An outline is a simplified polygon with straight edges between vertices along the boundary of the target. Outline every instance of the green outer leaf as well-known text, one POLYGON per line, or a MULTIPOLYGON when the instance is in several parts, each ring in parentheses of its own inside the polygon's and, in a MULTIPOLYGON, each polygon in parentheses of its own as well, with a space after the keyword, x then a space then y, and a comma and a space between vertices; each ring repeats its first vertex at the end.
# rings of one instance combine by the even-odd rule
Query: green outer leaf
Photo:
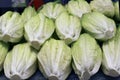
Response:
POLYGON ((26 7, 22 13, 21 17, 22 17, 24 23, 25 23, 34 16, 38 14, 37 13, 35 9, 31 6, 27 6, 29 7, 26 7))
POLYGON ((119 5, 119 1, 112 3, 114 4, 115 12, 115 17, 119 22, 120 20, 120 12, 119 5))
POLYGON ((4 61, 6 57, 9 47, 9 45, 5 43, 0 41, 0 72, 2 70, 4 61))

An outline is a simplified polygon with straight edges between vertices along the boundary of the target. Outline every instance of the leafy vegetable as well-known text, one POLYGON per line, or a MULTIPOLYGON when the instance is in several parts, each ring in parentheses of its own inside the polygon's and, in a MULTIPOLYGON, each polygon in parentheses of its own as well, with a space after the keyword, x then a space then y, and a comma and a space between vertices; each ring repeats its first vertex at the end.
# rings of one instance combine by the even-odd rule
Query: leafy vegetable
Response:
POLYGON ((111 39, 106 42, 104 42, 102 47, 103 51, 103 58, 102 65, 102 69, 104 73, 104 74, 114 77, 116 77, 120 75, 120 25, 117 30, 117 32, 114 38, 111 39))
POLYGON ((116 30, 116 26, 114 20, 111 19, 105 16, 101 13, 97 12, 90 12, 92 13, 88 13, 84 14, 81 20, 82 26, 90 35, 99 40, 105 41, 109 39, 110 39, 115 36, 116 30))
POLYGON ((67 9, 70 14, 77 16, 80 18, 81 18, 83 14, 90 12, 91 12, 91 10, 90 5, 86 2, 88 1, 82 0, 71 0, 71 2, 70 0, 66 6, 67 9))
POLYGON ((4 65, 4 70, 6 77, 10 79, 11 80, 20 80, 29 78, 36 70, 37 66, 36 64, 37 58, 36 51, 32 49, 28 43, 24 43, 22 44, 18 44, 15 46, 14 47, 12 50, 13 51, 8 52, 8 53, 5 60, 4 65))
POLYGON ((38 54, 38 62, 40 71, 41 71, 46 78, 48 78, 48 80, 65 80, 70 73, 71 71, 71 65, 70 67, 72 58, 71 55, 71 49, 61 40, 49 39, 51 40, 46 41, 45 43, 38 54))
POLYGON ((37 49, 40 49, 40 46, 49 38, 50 38, 54 31, 55 27, 53 20, 50 19, 46 17, 41 13, 39 13, 39 14, 31 18, 25 25, 25 35, 24 35, 26 40, 32 45, 30 46, 32 46, 37 49))
POLYGON ((81 30, 81 26, 80 19, 78 17, 68 14, 70 13, 64 12, 56 19, 55 23, 56 25, 56 32, 59 38, 65 41, 66 44, 69 44, 77 40, 79 37, 81 30))
POLYGON ((113 0, 94 0, 90 2, 91 9, 94 11, 97 11, 104 14, 105 15, 109 17, 113 17, 114 15, 114 7, 112 1, 113 0))
POLYGON ((63 7, 65 6, 61 6, 63 5, 58 3, 52 2, 50 2, 44 5, 43 6, 42 10, 39 11, 41 12, 46 16, 49 18, 54 19, 56 19, 61 13, 66 11, 67 10, 63 7))
POLYGON ((5 59, 7 54, 9 45, 3 42, 0 42, 0 72, 2 70, 4 62, 5 59))
POLYGON ((2 40, 6 42, 14 42, 12 43, 19 42, 20 41, 23 35, 23 29, 24 25, 23 27, 24 23, 23 24, 22 19, 19 13, 17 12, 13 12, 9 11, 7 12, 0 17, 0 40, 2 40))
POLYGON ((23 22, 27 23, 26 22, 30 19, 31 19, 31 17, 35 16, 37 13, 35 9, 33 7, 29 6, 30 7, 26 7, 22 13, 21 18, 22 16, 23 22))
POLYGON ((78 76, 80 80, 89 80, 89 78, 93 75, 97 73, 100 67, 102 59, 102 53, 101 49, 97 43, 95 39, 88 34, 85 33, 79 36, 81 37, 73 44, 72 49, 72 53, 73 61, 72 65, 75 72, 78 76))
POLYGON ((119 5, 119 1, 117 1, 113 3, 115 8, 115 17, 119 22, 120 20, 120 12, 119 5))

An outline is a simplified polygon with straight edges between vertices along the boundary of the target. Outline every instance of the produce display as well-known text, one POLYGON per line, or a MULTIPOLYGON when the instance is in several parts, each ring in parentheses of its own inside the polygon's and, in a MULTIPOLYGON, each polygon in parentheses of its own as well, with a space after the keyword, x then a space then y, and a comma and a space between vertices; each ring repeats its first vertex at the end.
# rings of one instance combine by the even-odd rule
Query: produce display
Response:
MULTIPOLYGON (((6 78, 4 80, 74 80, 70 79, 71 71, 78 77, 75 80, 92 80, 91 77, 98 73, 101 69, 105 75, 111 77, 115 78, 120 76, 120 43, 120 19, 119 2, 118 0, 114 1, 110 0, 94 0, 90 1, 82 0, 71 0, 67 2, 67 4, 60 3, 60 0, 56 0, 56 2, 50 2, 46 3, 40 7, 36 10, 34 7, 30 6, 26 7, 22 13, 17 12, 13 11, 6 11, 4 14, 0 15, 0 71, 0 75, 4 74, 6 78), (40 73, 44 78, 37 78, 32 79, 32 76, 38 72, 42 72, 40 73)), ((106 80, 105 78, 101 80, 106 80)), ((117 80, 116 78, 112 80, 117 80)), ((98 79, 93 79, 96 80, 98 79)))

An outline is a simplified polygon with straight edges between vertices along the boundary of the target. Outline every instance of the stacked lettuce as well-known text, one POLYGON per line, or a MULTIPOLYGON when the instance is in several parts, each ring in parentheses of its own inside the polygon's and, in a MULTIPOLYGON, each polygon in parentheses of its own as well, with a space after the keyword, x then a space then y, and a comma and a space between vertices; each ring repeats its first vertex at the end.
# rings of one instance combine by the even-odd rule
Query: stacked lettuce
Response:
POLYGON ((65 5, 55 2, 51 2, 47 3, 40 7, 38 11, 35 10, 34 7, 29 6, 25 8, 23 12, 19 13, 14 11, 8 11, 4 13, 4 14, 0 16, 0 50, 1 48, 0 55, 0 71, 4 71, 5 75, 8 79, 15 80, 23 80, 28 79, 35 73, 38 68, 46 79, 51 80, 66 80, 73 69, 80 80, 88 80, 99 71, 100 67, 103 71, 105 75, 115 77, 120 76, 120 64, 119 60, 120 54, 119 56, 120 44, 120 22, 119 1, 112 2, 111 0, 93 0, 89 3, 85 0, 71 0, 65 5))

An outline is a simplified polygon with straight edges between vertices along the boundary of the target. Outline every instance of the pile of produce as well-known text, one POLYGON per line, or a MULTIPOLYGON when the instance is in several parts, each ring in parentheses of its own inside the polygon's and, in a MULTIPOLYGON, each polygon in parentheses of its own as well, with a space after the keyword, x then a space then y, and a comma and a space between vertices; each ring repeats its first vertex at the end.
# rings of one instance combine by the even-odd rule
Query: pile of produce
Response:
POLYGON ((64 80, 68 77, 72 70, 77 74, 80 80, 89 80, 91 76, 95 75, 99 70, 101 68, 105 75, 116 77, 120 76, 120 24, 119 1, 112 2, 111 0, 93 0, 89 3, 85 0, 70 0, 65 6, 57 2, 49 2, 45 4, 37 10, 30 6, 26 7, 21 14, 17 12, 12 11, 8 11, 0 16, 0 71, 3 70, 6 77, 11 80, 25 80, 31 77, 35 73, 38 68, 45 78, 49 80, 64 80))

